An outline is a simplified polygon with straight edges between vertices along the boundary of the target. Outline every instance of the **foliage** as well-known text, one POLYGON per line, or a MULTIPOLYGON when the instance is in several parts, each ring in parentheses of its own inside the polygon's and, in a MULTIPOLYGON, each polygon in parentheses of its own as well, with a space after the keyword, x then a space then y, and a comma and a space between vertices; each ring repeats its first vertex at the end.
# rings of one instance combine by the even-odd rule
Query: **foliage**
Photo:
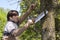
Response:
MULTIPOLYGON (((20 37, 21 40, 41 40, 41 38, 39 37, 41 37, 40 33, 41 29, 40 31, 41 27, 39 22, 34 25, 31 25, 20 37)), ((20 4, 20 8, 21 8, 20 12, 23 14, 20 15, 23 15, 27 10, 31 4, 37 2, 35 1, 39 2, 37 4, 37 6, 33 12, 30 13, 32 14, 28 16, 31 18, 36 17, 37 16, 39 11, 40 11, 40 0, 22 0, 22 2, 20 4)), ((23 26, 26 22, 27 20, 26 18, 26 21, 23 22, 21 26, 23 26)))
MULTIPOLYGON (((22 36, 21 34, 19 38, 22 40, 41 40, 41 29, 40 22, 39 22, 35 24, 30 26, 25 32, 23 32, 22 36)), ((37 2, 35 1, 39 2, 37 4, 37 6, 33 12, 30 13, 32 14, 28 17, 37 17, 37 16, 40 12, 40 0, 22 0, 20 4, 20 9, 21 7, 20 13, 21 11, 21 16, 25 13, 31 4, 37 2)), ((56 24, 55 22, 56 28, 56 36, 57 40, 60 40, 60 7, 58 8, 56 8, 55 15, 56 13, 55 20, 56 24)), ((6 15, 7 11, 6 11, 2 8, 0 8, 0 40, 1 40, 1 38, 3 34, 3 29, 6 22, 6 15)), ((26 23, 27 19, 20 25, 21 26, 22 26, 26 23)), ((58 4, 60 4, 60 0, 58 2, 58 4)))
MULTIPOLYGON (((41 40, 40 30, 41 31, 41 26, 40 25, 39 22, 37 23, 35 25, 33 25, 33 27, 32 26, 20 36, 20 39, 22 39, 22 40, 41 40), (37 36, 39 36, 40 35, 40 37, 36 37, 36 34, 37 34, 37 36), (34 28, 36 28, 34 29, 34 28), (31 31, 31 30, 33 30, 31 31), (37 31, 37 30, 39 30, 37 31), (36 29, 36 30, 35 29, 36 29)), ((20 11, 22 13, 21 15, 23 15, 27 10, 32 2, 33 3, 35 2, 38 1, 37 6, 33 12, 32 13, 29 17, 33 16, 32 17, 35 17, 38 15, 37 13, 40 13, 40 0, 34 0, 34 1, 33 0, 22 0, 22 2, 20 4, 21 11, 20 11)), ((60 7, 59 8, 55 8, 56 9, 55 14, 57 15, 55 17, 57 17, 55 18, 55 25, 56 25, 56 34, 57 34, 56 37, 57 37, 57 40, 60 38, 60 9, 59 9, 60 7), (59 31, 58 31, 59 30, 59 31)), ((58 1, 58 4, 60 4, 60 0, 58 1)), ((25 20, 23 24, 25 23, 25 20)))
POLYGON ((0 40, 1 40, 3 34, 3 30, 6 20, 6 13, 4 9, 2 8, 0 8, 0 40))
POLYGON ((60 9, 58 9, 57 12, 55 20, 55 26, 56 28, 55 27, 56 31, 56 40, 60 40, 60 9))

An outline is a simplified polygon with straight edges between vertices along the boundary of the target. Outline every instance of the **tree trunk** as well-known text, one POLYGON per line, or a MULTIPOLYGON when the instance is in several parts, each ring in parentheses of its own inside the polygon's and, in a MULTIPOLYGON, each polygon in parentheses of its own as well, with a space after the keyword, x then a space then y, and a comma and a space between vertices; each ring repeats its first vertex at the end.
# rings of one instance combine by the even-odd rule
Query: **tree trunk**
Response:
POLYGON ((54 15, 53 17, 54 12, 53 11, 49 11, 49 13, 47 15, 45 20, 41 20, 43 21, 42 24, 42 40, 55 40, 55 24, 54 15))
POLYGON ((55 25, 54 12, 54 6, 56 5, 53 5, 53 0, 42 0, 44 1, 40 0, 42 1, 41 4, 42 5, 41 8, 42 11, 47 10, 48 10, 48 14, 41 20, 42 32, 42 40, 56 40, 55 35, 55 25), (43 7, 44 9, 45 10, 42 9, 43 7))

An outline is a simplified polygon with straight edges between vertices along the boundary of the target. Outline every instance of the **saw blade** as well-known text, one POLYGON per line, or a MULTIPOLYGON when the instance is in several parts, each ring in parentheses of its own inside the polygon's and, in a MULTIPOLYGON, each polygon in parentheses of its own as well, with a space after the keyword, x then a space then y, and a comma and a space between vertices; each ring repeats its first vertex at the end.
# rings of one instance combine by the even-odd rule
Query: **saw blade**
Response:
POLYGON ((46 14, 49 12, 47 10, 45 14, 44 11, 40 13, 36 19, 35 17, 35 23, 36 23, 42 19, 45 15, 46 14))

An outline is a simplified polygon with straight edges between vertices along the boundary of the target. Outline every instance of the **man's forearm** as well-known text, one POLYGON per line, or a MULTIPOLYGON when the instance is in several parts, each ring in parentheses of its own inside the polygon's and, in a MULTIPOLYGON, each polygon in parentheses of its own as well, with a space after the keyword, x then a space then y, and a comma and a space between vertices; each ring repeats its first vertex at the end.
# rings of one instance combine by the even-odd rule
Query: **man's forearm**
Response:
POLYGON ((20 24, 27 18, 30 13, 31 15, 32 10, 30 9, 28 9, 26 13, 20 18, 19 19, 19 24, 20 24))
POLYGON ((27 23, 24 25, 24 27, 17 29, 13 31, 12 35, 17 36, 21 35, 28 27, 29 26, 31 25, 27 23))

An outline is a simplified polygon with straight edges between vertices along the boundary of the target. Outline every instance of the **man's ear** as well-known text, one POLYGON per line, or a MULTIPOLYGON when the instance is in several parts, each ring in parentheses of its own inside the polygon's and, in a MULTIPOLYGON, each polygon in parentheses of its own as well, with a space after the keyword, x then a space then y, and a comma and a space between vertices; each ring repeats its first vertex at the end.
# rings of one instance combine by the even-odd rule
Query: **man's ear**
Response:
POLYGON ((12 17, 9 17, 10 20, 12 20, 12 17))

